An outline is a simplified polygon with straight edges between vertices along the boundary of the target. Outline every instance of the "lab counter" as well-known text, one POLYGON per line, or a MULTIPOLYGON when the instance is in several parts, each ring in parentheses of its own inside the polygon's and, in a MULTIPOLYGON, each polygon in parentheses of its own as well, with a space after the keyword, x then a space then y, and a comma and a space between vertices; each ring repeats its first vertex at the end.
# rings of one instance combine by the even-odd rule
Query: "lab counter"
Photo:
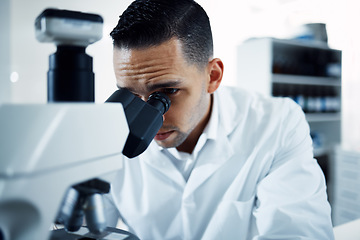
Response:
POLYGON ((360 219, 359 219, 340 225, 336 226, 334 229, 335 240, 359 240, 360 238, 360 219))

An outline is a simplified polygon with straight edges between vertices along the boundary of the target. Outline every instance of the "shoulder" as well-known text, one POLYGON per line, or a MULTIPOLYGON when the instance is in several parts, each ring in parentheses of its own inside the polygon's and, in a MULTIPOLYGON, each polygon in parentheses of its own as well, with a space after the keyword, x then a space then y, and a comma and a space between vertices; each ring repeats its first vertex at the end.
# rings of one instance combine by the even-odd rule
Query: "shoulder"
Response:
POLYGON ((296 135, 302 138, 309 135, 309 128, 304 114, 299 105, 289 98, 284 98, 268 96, 238 88, 230 87, 222 87, 217 94, 220 123, 228 136, 235 144, 247 142, 246 146, 250 149, 254 149, 255 147, 259 147, 260 142, 266 142, 271 144, 273 150, 282 146, 291 138, 296 135))
POLYGON ((233 114, 237 114, 242 115, 242 118, 252 116, 265 117, 265 116, 279 119, 290 114, 302 115, 302 111, 300 107, 294 101, 289 98, 275 97, 254 92, 245 89, 234 87, 224 86, 219 88, 217 92, 217 96, 220 108, 224 110, 229 109, 233 114))

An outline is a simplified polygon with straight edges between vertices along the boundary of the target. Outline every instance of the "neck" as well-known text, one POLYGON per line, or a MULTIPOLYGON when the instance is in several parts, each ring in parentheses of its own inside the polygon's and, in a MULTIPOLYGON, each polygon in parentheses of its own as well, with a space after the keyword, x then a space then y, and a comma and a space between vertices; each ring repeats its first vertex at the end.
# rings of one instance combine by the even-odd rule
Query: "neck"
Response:
POLYGON ((199 123, 192 131, 184 142, 180 145, 177 148, 178 151, 185 152, 191 154, 193 151, 198 141, 198 140, 209 121, 211 114, 212 107, 213 103, 213 96, 211 93, 210 97, 210 101, 207 112, 199 123))

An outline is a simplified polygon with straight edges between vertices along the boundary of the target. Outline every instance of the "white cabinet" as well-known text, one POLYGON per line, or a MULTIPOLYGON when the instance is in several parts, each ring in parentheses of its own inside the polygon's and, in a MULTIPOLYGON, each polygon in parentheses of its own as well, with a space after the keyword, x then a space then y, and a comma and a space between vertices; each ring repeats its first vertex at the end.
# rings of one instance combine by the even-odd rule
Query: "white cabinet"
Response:
POLYGON ((314 154, 323 169, 329 183, 332 179, 327 176, 332 174, 331 163, 333 160, 333 154, 335 146, 340 144, 341 136, 341 51, 329 48, 326 43, 320 43, 302 42, 291 40, 283 40, 271 38, 261 38, 248 40, 239 46, 237 54, 238 65, 237 66, 237 86, 266 94, 276 96, 290 97, 300 105, 306 114, 306 118, 309 124, 313 140, 314 154))

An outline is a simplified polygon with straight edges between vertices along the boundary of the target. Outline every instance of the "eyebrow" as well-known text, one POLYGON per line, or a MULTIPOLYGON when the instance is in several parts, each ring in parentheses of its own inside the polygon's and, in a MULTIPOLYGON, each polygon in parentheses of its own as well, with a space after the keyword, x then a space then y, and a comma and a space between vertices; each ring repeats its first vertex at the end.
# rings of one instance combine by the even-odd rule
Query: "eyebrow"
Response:
POLYGON ((150 92, 152 92, 156 90, 156 89, 169 88, 178 87, 180 85, 180 81, 178 80, 172 80, 170 81, 169 81, 162 83, 149 84, 147 87, 147 90, 150 92))
MULTIPOLYGON (((156 83, 147 85, 147 90, 148 92, 152 92, 156 90, 157 89, 167 88, 171 88, 178 87, 181 83, 181 81, 179 80, 171 80, 166 82, 160 83, 156 83)), ((122 87, 134 93, 137 91, 131 87, 122 87)), ((118 88, 122 88, 118 85, 117 86, 118 88)))

